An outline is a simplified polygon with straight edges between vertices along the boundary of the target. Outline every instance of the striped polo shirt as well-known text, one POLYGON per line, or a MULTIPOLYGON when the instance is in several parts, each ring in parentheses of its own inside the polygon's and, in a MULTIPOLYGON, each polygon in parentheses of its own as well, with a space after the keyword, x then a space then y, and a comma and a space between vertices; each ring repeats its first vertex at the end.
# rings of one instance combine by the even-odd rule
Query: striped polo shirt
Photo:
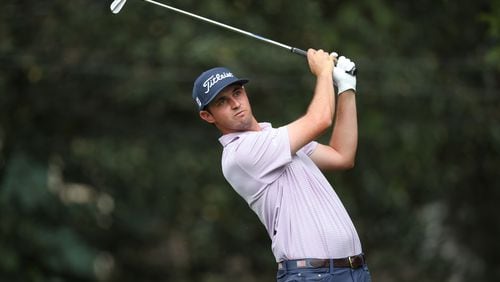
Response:
POLYGON ((352 221, 335 191, 319 169, 309 157, 317 146, 317 142, 311 142, 292 155, 290 151, 290 145, 287 127, 274 128, 268 123, 260 123, 261 130, 232 133, 222 136, 219 140, 223 146, 222 163, 223 174, 233 188, 249 205, 264 225, 272 241, 272 250, 277 262, 293 259, 314 258, 341 258, 362 253, 360 240, 352 221))

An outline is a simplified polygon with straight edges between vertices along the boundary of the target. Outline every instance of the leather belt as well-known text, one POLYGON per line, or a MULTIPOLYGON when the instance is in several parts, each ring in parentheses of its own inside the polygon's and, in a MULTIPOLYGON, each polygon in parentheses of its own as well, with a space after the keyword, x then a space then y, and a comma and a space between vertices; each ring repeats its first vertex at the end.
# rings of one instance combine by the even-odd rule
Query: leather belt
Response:
POLYGON ((283 261, 278 263, 278 269, 285 269, 289 270, 293 269, 316 268, 329 268, 332 261, 334 268, 349 268, 356 269, 366 264, 365 255, 361 254, 344 258, 332 259, 304 259, 283 261))

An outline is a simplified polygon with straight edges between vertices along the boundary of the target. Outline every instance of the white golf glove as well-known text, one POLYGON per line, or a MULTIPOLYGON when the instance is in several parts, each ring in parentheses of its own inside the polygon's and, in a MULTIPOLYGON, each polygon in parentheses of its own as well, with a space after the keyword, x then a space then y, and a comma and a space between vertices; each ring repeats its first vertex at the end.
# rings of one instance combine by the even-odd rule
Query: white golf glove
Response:
MULTIPOLYGON (((355 92, 356 90, 356 76, 346 73, 351 70, 355 67, 355 63, 349 59, 343 56, 339 56, 336 66, 334 66, 333 75, 334 83, 338 89, 338 95, 339 95, 348 90, 351 89, 355 92)), ((338 57, 337 53, 333 52, 330 56, 338 57)))

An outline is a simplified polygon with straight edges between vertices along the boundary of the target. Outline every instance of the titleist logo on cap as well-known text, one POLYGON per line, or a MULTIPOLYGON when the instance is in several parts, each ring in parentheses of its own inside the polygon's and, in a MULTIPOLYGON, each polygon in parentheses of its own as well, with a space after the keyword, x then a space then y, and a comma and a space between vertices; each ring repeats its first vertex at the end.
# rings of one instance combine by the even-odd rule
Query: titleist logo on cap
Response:
POLYGON ((203 84, 203 86, 206 89, 204 93, 209 93, 211 87, 213 86, 220 81, 226 78, 230 77, 234 77, 234 75, 230 72, 222 72, 224 73, 219 73, 215 75, 210 76, 203 84))

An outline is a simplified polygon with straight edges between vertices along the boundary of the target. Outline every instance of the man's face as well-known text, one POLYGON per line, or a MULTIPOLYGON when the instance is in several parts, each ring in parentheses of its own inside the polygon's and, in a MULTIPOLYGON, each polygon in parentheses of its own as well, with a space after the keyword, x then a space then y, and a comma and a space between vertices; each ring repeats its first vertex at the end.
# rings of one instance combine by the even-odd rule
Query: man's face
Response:
POLYGON ((238 84, 234 84, 226 87, 208 104, 206 110, 200 111, 200 117, 206 121, 213 124, 224 134, 242 131, 253 130, 257 124, 253 116, 248 98, 245 90, 243 86, 238 84))

